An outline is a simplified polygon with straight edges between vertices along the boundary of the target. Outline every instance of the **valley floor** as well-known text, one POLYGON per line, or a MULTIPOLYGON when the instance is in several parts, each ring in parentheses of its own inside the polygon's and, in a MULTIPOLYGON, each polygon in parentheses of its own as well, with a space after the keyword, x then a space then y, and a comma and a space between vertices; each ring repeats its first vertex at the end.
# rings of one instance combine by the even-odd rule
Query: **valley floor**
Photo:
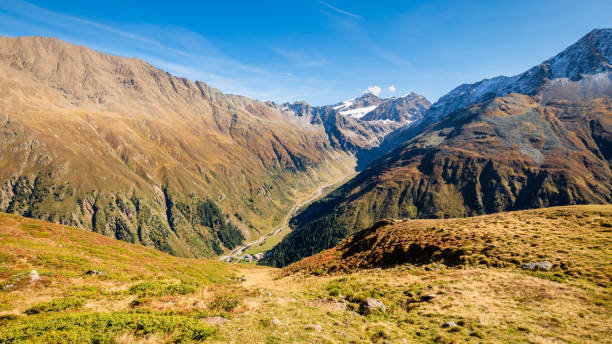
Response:
POLYGON ((220 260, 228 262, 238 261, 246 254, 254 255, 262 252, 262 254, 271 249, 287 235, 292 231, 288 224, 291 219, 299 210, 320 198, 352 177, 357 173, 355 171, 350 173, 335 180, 321 185, 313 192, 302 200, 297 202, 287 216, 284 218, 283 223, 269 232, 254 240, 239 246, 227 254, 220 257, 220 260))
MULTIPOLYGON (((278 269, 215 261, 177 258, 151 249, 118 241, 82 230, 0 213, 0 343, 39 342, 85 342, 154 343, 158 342, 269 343, 611 343, 612 328, 612 282, 610 278, 612 227, 612 206, 554 208, 502 215, 517 220, 518 228, 508 227, 507 232, 533 241, 556 265, 550 271, 527 271, 516 265, 494 267, 484 264, 448 266, 439 262, 399 265, 388 269, 370 268, 328 274, 322 269, 278 269), (526 234, 522 219, 527 213, 530 224, 538 216, 554 215, 567 220, 569 215, 588 231, 598 234, 560 243, 554 234, 541 240, 526 234), (572 274, 557 266, 555 253, 547 249, 556 246, 579 266, 591 264, 597 267, 597 274, 572 274), (360 306, 367 297, 382 301, 386 310, 365 314, 360 306)), ((477 218, 479 227, 501 221, 498 214, 477 218)))

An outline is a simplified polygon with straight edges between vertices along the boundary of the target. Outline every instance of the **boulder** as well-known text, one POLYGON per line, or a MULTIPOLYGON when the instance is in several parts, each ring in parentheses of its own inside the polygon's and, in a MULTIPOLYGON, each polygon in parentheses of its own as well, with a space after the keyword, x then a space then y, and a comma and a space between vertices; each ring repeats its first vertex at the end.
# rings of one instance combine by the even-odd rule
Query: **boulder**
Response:
POLYGON ((541 262, 532 262, 524 264, 523 264, 522 268, 525 270, 536 271, 534 270, 545 271, 549 271, 552 267, 552 263, 548 261, 543 261, 541 262))
POLYGON ((383 302, 377 299, 373 298, 366 298, 360 305, 359 312, 360 314, 365 315, 377 312, 378 311, 382 311, 382 312, 386 311, 386 308, 383 302))
POLYGON ((89 270, 84 273, 87 275, 104 275, 108 273, 107 271, 103 270, 89 270))
POLYGON ((441 325, 443 329, 444 328, 456 327, 458 325, 453 321, 448 321, 441 325))
POLYGON ((425 295, 421 296, 421 301, 430 301, 437 297, 436 296, 435 294, 427 294, 429 295, 425 295))

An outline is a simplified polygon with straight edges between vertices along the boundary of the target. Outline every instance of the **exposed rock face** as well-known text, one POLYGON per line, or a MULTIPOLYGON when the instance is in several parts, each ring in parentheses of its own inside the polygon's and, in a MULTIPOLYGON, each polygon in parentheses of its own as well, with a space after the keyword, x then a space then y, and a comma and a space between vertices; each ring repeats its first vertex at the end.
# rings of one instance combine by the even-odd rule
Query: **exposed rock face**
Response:
POLYGON ((173 76, 140 60, 111 56, 50 38, 32 37, 9 38, 0 37, 0 210, 90 229, 119 239, 151 246, 182 256, 211 256, 237 244, 243 236, 255 236, 273 220, 279 221, 289 211, 294 197, 293 189, 340 176, 351 170, 353 158, 344 150, 362 143, 344 144, 329 135, 321 125, 301 122, 298 117, 280 111, 275 107, 243 97, 224 94, 204 84, 173 76))
POLYGON ((399 122, 405 125, 415 122, 423 118, 424 115, 431 105, 429 101, 424 97, 415 93, 411 93, 402 97, 385 99, 381 104, 361 118, 362 121, 390 121, 399 122))
POLYGON ((398 123, 371 123, 358 120, 348 116, 341 115, 339 111, 330 106, 314 107, 305 102, 297 102, 292 104, 288 103, 280 105, 276 105, 277 108, 293 116, 297 116, 308 124, 321 126, 324 129, 329 141, 334 148, 355 153, 360 150, 377 146, 387 134, 398 127, 398 123))
POLYGON ((360 304, 359 313, 363 315, 373 314, 373 313, 386 311, 386 308, 383 302, 377 299, 368 297, 360 304))
POLYGON ((538 270, 541 271, 549 271, 552 267, 552 263, 548 261, 544 261, 540 262, 532 262, 524 264, 523 264, 522 268, 525 270, 529 270, 534 271, 538 270))
MULTIPOLYGON (((264 261, 273 265, 283 265, 334 246, 348 234, 371 225, 381 218, 460 217, 511 210, 573 204, 612 203, 612 73, 608 71, 612 53, 612 29, 593 32, 565 51, 524 74, 504 80, 515 80, 502 87, 485 80, 488 89, 500 90, 492 93, 478 91, 480 83, 461 91, 452 91, 449 95, 457 95, 455 109, 414 137, 371 164, 357 176, 322 200, 314 203, 294 218, 292 224, 296 229, 278 245, 264 261), (563 67, 561 63, 571 57, 572 61, 563 67), (595 74, 575 74, 576 70, 595 74)), ((425 119, 440 109, 449 99, 446 95, 427 112, 425 119)))
POLYGON ((561 99, 588 98, 594 98, 595 94, 610 94, 612 90, 607 73, 612 71, 611 46, 612 29, 596 29, 562 52, 525 72, 512 77, 502 76, 483 80, 473 84, 462 84, 441 98, 426 111, 421 118, 392 132, 384 138, 380 145, 358 153, 359 162, 358 169, 365 167, 377 158, 425 131, 428 127, 453 112, 481 102, 489 101, 497 97, 501 97, 514 93, 536 96, 540 95, 545 98, 548 93, 554 90, 561 99), (550 80, 557 80, 557 87, 551 87, 550 80), (570 87, 573 81, 575 87, 570 87))

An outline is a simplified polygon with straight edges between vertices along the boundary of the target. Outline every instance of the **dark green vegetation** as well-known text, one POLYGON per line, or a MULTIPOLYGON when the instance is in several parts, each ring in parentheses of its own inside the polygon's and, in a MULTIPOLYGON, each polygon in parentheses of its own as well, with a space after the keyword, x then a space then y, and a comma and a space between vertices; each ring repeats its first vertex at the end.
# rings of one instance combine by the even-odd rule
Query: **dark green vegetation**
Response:
POLYGON ((22 342, 47 343, 115 343, 119 334, 130 335, 126 338, 135 337, 145 337, 157 334, 161 334, 167 337, 165 341, 175 343, 190 343, 203 341, 215 332, 214 328, 203 323, 196 318, 178 315, 172 315, 140 313, 118 313, 109 314, 91 313, 67 314, 31 317, 4 317, 1 321, 5 322, 0 337, 0 343, 15 343, 22 342))
POLYGON ((27 309, 24 313, 28 315, 39 314, 39 313, 58 312, 63 311, 69 309, 77 309, 84 305, 84 299, 74 298, 62 298, 50 301, 37 304, 27 309))
MULTIPOLYGON (((215 329, 201 320, 211 314, 204 309, 185 308, 167 311, 149 308, 152 304, 163 302, 169 298, 189 297, 212 285, 218 286, 231 284, 232 266, 215 261, 189 260, 170 256, 155 250, 118 241, 79 229, 61 226, 0 213, 0 313, 20 308, 22 314, 9 313, 0 315, 0 343, 100 343, 131 342, 140 338, 151 338, 155 341, 182 343, 200 342, 215 333, 215 329), (31 281, 29 273, 34 267, 40 276, 38 280, 31 281), (115 311, 114 303, 124 304, 123 309, 115 311)), ((217 221, 218 209, 211 203, 202 203, 200 211, 203 221, 217 221)))
POLYGON ((261 264, 277 267, 285 266, 302 258, 310 256, 319 252, 323 249, 327 249, 333 247, 346 237, 350 233, 346 226, 337 220, 337 216, 326 216, 312 221, 299 230, 290 232, 280 243, 275 246, 265 258, 261 260, 261 264))
POLYGON ((339 243, 343 238, 338 233, 350 234, 370 226, 381 218, 442 218, 471 216, 513 210, 576 204, 600 204, 612 202, 612 95, 610 65, 612 30, 596 30, 557 56, 576 59, 576 65, 570 64, 567 70, 556 70, 572 76, 571 81, 552 74, 554 58, 517 77, 504 79, 514 83, 501 90, 495 90, 495 82, 488 80, 458 87, 456 109, 449 113, 434 113, 441 106, 434 104, 426 116, 443 116, 435 123, 424 121, 423 131, 414 133, 395 149, 369 165, 365 170, 324 198, 312 204, 292 219, 293 232, 275 248, 264 263, 274 266, 282 266, 339 243), (488 93, 477 88, 488 82, 492 83, 488 93), (484 95, 469 98, 474 89, 484 95))

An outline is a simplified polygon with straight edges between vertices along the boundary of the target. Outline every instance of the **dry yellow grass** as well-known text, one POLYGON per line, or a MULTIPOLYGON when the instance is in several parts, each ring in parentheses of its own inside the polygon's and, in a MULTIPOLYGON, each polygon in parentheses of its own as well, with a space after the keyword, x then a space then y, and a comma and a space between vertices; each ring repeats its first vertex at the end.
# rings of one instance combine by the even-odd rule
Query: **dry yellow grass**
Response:
POLYGON ((612 282, 612 205, 585 205, 560 207, 510 212, 466 218, 430 220, 408 220, 374 229, 370 228, 357 233, 336 247, 300 261, 286 268, 290 273, 301 270, 312 271, 345 272, 360 268, 388 267, 400 264, 445 264, 451 266, 474 266, 479 265, 504 268, 519 268, 524 263, 548 260, 553 264, 550 277, 584 279, 608 288, 612 282))
MULTIPOLYGON (((77 332, 86 343, 97 328, 75 328, 71 319, 89 319, 92 315, 109 317, 121 325, 113 328, 109 340, 120 343, 153 343, 179 340, 184 334, 179 328, 201 326, 207 336, 186 340, 216 343, 505 343, 609 343, 612 329, 612 289, 587 268, 590 264, 601 264, 598 269, 606 272, 610 263, 608 219, 609 206, 578 206, 499 214, 473 218, 470 233, 483 238, 493 237, 502 257, 505 249, 525 250, 534 240, 534 230, 520 226, 525 220, 546 228, 547 240, 536 240, 544 253, 575 259, 574 266, 585 271, 571 276, 556 265, 551 272, 529 272, 513 264, 505 265, 464 264, 453 267, 435 262, 422 265, 404 264, 384 269, 372 268, 322 274, 314 270, 300 269, 297 274, 272 268, 173 257, 150 249, 117 241, 86 231, 3 214, 0 218, 0 283, 4 286, 16 274, 36 269, 42 280, 31 284, 27 279, 14 287, 0 290, 0 343, 36 329, 37 336, 16 341, 49 342, 66 342, 77 332), (44 301, 60 300, 64 298, 78 298, 85 301, 83 306, 36 315, 24 315, 25 310, 44 301), (386 312, 364 316, 358 314, 359 302, 366 297, 378 298, 386 305, 386 312), (131 316, 160 325, 144 332, 130 325, 131 316), (600 229, 585 236, 568 230, 596 222, 600 229), (186 285, 185 293, 170 293, 166 287, 186 285), (105 275, 85 275, 90 268, 108 271, 105 275), (500 234, 507 222, 512 225, 508 230, 511 240, 500 234), (554 229, 542 225, 560 219, 554 236, 554 229), (50 331, 50 321, 67 327, 50 331), (427 303, 420 297, 432 294, 437 297, 427 303), (441 325, 452 320, 457 325, 446 328, 441 325)), ((480 242, 466 240, 461 228, 471 219, 438 220, 436 227, 456 229, 455 238, 448 245, 480 242)), ((380 232, 391 234, 393 226, 379 228, 380 232)))

